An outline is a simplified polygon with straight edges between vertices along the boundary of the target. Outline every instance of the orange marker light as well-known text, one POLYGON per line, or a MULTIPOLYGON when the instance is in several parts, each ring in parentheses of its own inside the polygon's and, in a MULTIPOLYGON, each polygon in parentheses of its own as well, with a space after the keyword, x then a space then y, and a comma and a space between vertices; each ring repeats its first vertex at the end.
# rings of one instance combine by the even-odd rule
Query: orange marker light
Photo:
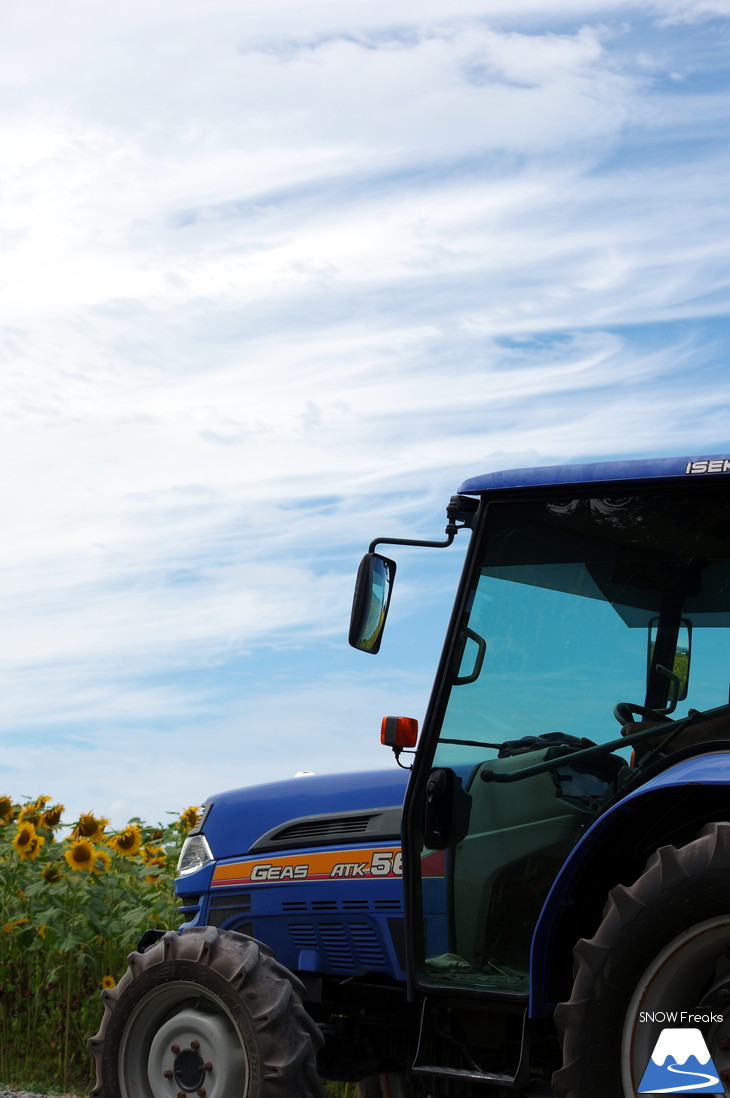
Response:
POLYGON ((381 744, 395 748, 414 748, 417 742, 418 730, 418 722, 416 718, 387 716, 382 719, 381 730, 381 744))

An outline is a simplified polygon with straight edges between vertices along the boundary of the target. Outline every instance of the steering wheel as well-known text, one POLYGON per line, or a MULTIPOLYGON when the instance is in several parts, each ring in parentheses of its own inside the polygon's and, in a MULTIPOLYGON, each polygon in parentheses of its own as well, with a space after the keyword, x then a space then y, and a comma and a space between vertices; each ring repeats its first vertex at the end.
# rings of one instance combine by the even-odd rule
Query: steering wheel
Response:
POLYGON ((668 723, 671 719, 665 714, 659 712, 633 703, 625 702, 619 702, 614 707, 613 714, 619 723, 623 726, 634 721, 636 715, 643 720, 650 720, 662 723, 668 723))

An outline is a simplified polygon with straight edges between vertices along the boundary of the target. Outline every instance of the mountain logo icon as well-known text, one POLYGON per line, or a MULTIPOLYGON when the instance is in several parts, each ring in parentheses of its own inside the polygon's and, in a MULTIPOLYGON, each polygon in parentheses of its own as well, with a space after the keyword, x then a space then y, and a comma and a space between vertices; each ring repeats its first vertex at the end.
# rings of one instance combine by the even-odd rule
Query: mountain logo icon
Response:
POLYGON ((660 1034, 637 1091, 638 1094, 695 1094, 702 1093, 723 1095, 725 1091, 701 1031, 691 1029, 664 1029, 660 1034))

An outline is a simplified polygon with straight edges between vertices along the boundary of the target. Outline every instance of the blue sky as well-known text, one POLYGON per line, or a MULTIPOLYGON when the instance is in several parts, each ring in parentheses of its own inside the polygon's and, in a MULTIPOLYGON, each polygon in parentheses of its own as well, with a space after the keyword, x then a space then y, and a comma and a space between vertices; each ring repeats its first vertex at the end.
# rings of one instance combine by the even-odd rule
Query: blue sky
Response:
POLYGON ((730 3, 726 0, 657 0, 653 3, 522 0, 240 2, 208 0, 100 5, 29 0, 0 14, 0 361, 2 365, 0 793, 53 796, 70 809, 157 820, 217 790, 291 775, 392 765, 377 740, 384 712, 422 716, 460 562, 460 552, 402 551, 390 631, 376 660, 346 647, 350 595, 358 558, 374 535, 440 536, 447 499, 467 476, 516 465, 729 450, 730 166, 730 3))

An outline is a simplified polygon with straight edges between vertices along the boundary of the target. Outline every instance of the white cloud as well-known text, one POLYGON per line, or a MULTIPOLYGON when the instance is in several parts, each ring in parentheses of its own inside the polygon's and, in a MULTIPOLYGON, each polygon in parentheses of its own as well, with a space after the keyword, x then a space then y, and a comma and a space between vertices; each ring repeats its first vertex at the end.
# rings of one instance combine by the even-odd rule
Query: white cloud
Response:
MULTIPOLYGON (((248 732, 268 719, 277 730, 306 723, 311 752, 292 769, 341 762, 329 738, 349 688, 334 677, 357 554, 376 533, 439 535, 444 503, 463 477, 492 468, 582 457, 700 449, 725 438, 730 385, 713 320, 727 317, 727 86, 718 49, 701 20, 724 15, 719 3, 558 3, 479 3, 391 5, 324 0, 243 7, 219 0, 104 8, 33 1, 2 13, 0 215, 2 481, 0 487, 3 759, 13 783, 62 778, 85 809, 84 789, 128 807, 101 772, 127 777, 152 741, 183 801, 191 797, 182 756, 195 754, 198 719, 213 742, 238 737, 233 754, 254 778, 278 776, 278 763, 248 732), (230 714, 233 668, 257 670, 239 725, 230 714), (290 692, 267 677, 276 657, 290 662, 290 692)), ((135 787, 144 812, 158 790, 151 775, 135 787)), ((406 697, 422 698, 428 673, 405 680, 406 697)), ((434 581, 434 609, 445 614, 448 584, 434 581)), ((228 783, 225 761, 214 761, 210 785, 228 783)), ((405 584, 398 589, 404 615, 418 598, 405 584)), ((367 709, 364 686, 352 704, 367 709)))
POLYGON ((652 5, 662 20, 668 24, 677 23, 693 23, 717 17, 724 18, 730 15, 730 2, 726 0, 660 0, 652 5))

